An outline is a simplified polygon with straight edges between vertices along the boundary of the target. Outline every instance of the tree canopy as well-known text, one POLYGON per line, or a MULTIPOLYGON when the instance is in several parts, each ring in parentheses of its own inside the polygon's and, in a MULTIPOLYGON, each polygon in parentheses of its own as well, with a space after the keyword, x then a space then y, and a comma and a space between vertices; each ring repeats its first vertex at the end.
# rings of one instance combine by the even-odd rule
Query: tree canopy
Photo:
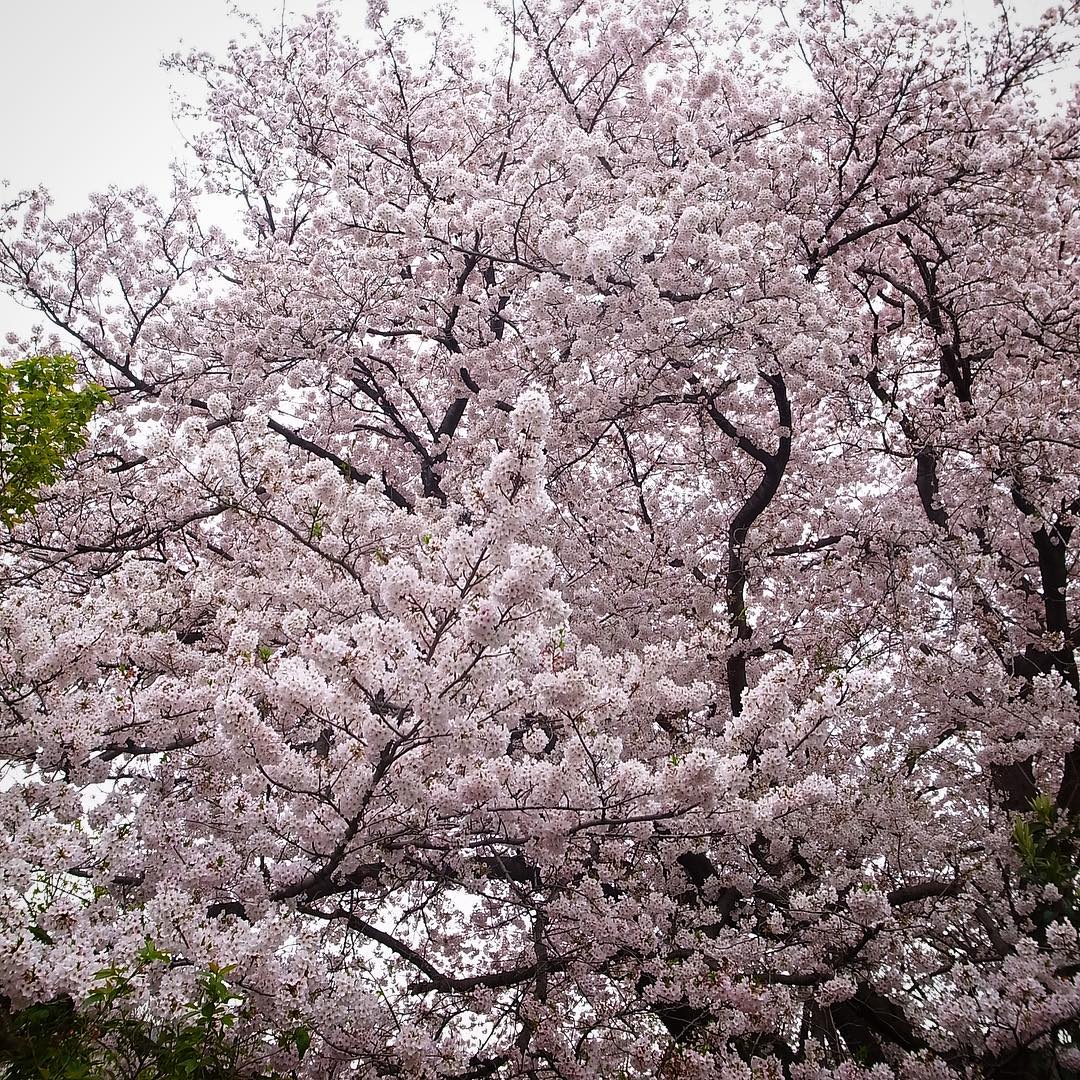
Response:
POLYGON ((86 425, 94 411, 109 395, 100 387, 75 388, 77 365, 73 356, 62 354, 19 359, 0 368, 0 524, 9 527, 33 508, 39 489, 55 480, 66 460, 84 445, 86 425))
POLYGON ((64 217, 40 190, 16 198, 0 220, 0 279, 73 341, 81 374, 111 391, 71 480, 47 489, 0 555, 0 991, 17 1007, 69 998, 80 1008, 103 966, 131 971, 148 936, 169 960, 133 982, 133 1006, 164 1019, 198 996, 198 973, 222 968, 247 1004, 238 1031, 304 1031, 303 1045, 265 1041, 268 1066, 298 1076, 491 1080, 1068 1077, 1080 1070, 1079 768, 1075 529, 1080 502, 1080 95, 1041 96, 1038 79, 1070 62, 1080 16, 1074 3, 1027 27, 1006 14, 984 34, 946 17, 827 1, 773 13, 735 5, 711 14, 676 0, 519 0, 492 8, 495 54, 479 54, 451 20, 424 36, 385 21, 374 45, 347 40, 331 11, 171 63, 201 85, 193 160, 164 204, 143 190, 106 192, 64 217), (244 233, 230 236, 200 218, 202 195, 235 196, 244 233))

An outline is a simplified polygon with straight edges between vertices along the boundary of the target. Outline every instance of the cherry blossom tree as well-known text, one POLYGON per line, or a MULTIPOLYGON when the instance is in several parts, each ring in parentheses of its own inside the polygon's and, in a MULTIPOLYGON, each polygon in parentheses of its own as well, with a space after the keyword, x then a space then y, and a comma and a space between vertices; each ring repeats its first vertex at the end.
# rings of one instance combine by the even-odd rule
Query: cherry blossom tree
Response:
POLYGON ((139 1008, 166 1017, 210 964, 225 969, 260 1030, 304 1030, 304 1048, 269 1047, 275 1069, 306 1077, 580 1078, 1067 1077, 1080 1071, 1080 779, 1074 531, 1080 506, 1080 95, 1046 96, 1039 80, 1069 62, 1080 18, 1075 2, 1026 27, 1007 13, 985 34, 947 18, 813 0, 801 10, 706 12, 678 0, 515 0, 490 14, 498 48, 480 55, 450 20, 423 31, 384 19, 375 45, 347 41, 331 12, 236 43, 222 60, 194 52, 171 63, 200 86, 194 155, 169 201, 114 189, 70 217, 53 214, 44 191, 23 194, 4 210, 0 278, 48 321, 112 398, 72 468, 4 538, 0 635, 1 823, 0 991, 15 1005, 85 995, 103 965, 131 966, 148 940, 171 960, 131 981, 139 1008), (203 224, 204 196, 234 196, 244 237, 203 224))

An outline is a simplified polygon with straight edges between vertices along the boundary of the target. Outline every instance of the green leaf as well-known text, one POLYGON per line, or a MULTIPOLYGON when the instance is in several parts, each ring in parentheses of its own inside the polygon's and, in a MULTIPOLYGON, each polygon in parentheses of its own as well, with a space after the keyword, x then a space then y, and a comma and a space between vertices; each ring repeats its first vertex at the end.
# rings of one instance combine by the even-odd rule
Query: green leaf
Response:
POLYGON ((1014 840, 1017 848, 1025 864, 1030 863, 1035 858, 1035 846, 1034 839, 1029 823, 1022 819, 1018 819, 1014 826, 1014 840))
POLYGON ((296 1028, 293 1034, 293 1041, 296 1047, 298 1058, 302 1060, 306 1052, 310 1045, 311 1037, 309 1030, 302 1026, 296 1028))
POLYGON ((165 962, 171 961, 171 955, 159 949, 155 944, 151 938, 147 937, 145 943, 137 954, 137 959, 142 963, 149 963, 158 961, 165 962))

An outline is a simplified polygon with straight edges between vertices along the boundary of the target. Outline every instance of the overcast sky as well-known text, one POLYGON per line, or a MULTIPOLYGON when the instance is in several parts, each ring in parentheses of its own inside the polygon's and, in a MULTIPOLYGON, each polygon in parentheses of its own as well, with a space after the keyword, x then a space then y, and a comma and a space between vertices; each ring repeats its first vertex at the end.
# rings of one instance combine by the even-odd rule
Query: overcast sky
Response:
MULTIPOLYGON (((114 184, 122 188, 143 184, 163 194, 169 191, 169 162, 184 155, 182 133, 173 123, 169 73, 160 68, 160 58, 184 45, 218 53, 243 27, 231 14, 228 0, 0 0, 3 29, 0 50, 0 174, 16 190, 45 183, 62 211, 80 208, 87 194, 114 184)), ((0 292, 0 335, 10 328, 24 333, 34 320, 0 292)), ((366 0, 339 0, 344 28, 352 34, 364 32, 366 0)), ((273 23, 282 17, 282 0, 240 0, 241 8, 273 23)), ((960 9, 985 20, 993 0, 962 0, 960 9)), ((313 12, 318 0, 284 0, 285 14, 313 12)), ((456 8, 464 14, 481 10, 481 0, 459 0, 456 8)), ((391 12, 403 11, 403 0, 391 0, 391 12)), ((410 7, 424 7, 426 0, 409 0, 410 7)))

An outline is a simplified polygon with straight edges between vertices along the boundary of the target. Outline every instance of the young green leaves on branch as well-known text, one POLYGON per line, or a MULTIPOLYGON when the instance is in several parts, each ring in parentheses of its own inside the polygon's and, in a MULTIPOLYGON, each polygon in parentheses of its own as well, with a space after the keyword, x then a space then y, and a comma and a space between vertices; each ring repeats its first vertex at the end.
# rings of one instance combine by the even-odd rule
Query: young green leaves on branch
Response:
POLYGON ((56 480, 66 460, 84 446, 86 438, 85 428, 96 408, 109 397, 105 389, 94 384, 76 388, 77 371, 75 359, 69 354, 35 356, 0 367, 0 524, 10 528, 33 509, 41 489, 56 480))

